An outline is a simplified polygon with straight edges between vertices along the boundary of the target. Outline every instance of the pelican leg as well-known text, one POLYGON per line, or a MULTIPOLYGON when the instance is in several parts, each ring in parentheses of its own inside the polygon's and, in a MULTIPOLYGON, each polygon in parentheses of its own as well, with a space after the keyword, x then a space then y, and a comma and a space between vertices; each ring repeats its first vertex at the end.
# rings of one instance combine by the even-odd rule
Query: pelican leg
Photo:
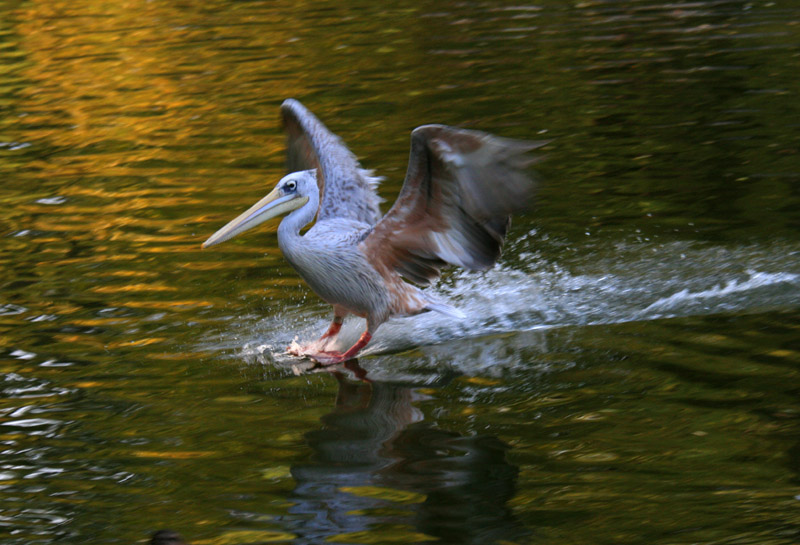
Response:
POLYGON ((335 315, 333 320, 329 328, 320 338, 317 342, 321 351, 324 351, 327 346, 331 340, 335 339, 342 327, 344 317, 339 315, 335 315))

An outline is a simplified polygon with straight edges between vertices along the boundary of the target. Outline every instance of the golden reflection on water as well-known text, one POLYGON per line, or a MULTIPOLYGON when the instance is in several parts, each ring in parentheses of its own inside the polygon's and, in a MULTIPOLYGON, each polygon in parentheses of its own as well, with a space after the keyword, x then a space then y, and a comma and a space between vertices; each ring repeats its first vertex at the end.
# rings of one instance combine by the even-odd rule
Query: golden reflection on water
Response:
MULTIPOLYGON (((75 182, 58 187, 57 194, 67 202, 56 207, 25 203, 14 213, 38 244, 58 242, 52 235, 95 244, 92 255, 61 259, 65 266, 110 260, 130 260, 132 267, 147 254, 193 254, 204 236, 215 229, 221 218, 207 213, 191 220, 198 225, 189 239, 183 226, 188 219, 180 212, 205 201, 210 191, 226 210, 232 210, 244 200, 216 189, 216 178, 230 176, 229 163, 242 159, 242 154, 255 158, 246 162, 261 165, 282 153, 283 140, 278 127, 276 106, 282 98, 302 92, 304 82, 274 75, 292 69, 293 57, 273 53, 291 38, 291 27, 274 25, 270 32, 236 35, 238 15, 234 6, 214 10, 214 26, 209 26, 208 9, 194 5, 157 2, 46 2, 27 2, 17 15, 16 31, 27 58, 22 73, 27 83, 15 107, 24 117, 22 140, 52 149, 46 157, 33 161, 27 177, 51 186, 56 179, 73 178, 75 182), (242 105, 237 96, 233 112, 227 99, 241 92, 254 93, 257 85, 259 102, 250 116, 237 114, 242 105), (254 52, 252 60, 240 58, 243 48, 254 52), (111 249, 97 244, 105 241, 115 244, 111 249)), ((175 287, 154 283, 92 287, 98 293, 169 291, 175 287)), ((240 170, 244 187, 252 187, 255 195, 265 186, 264 174, 248 167, 240 170)), ((206 270, 221 266, 211 258, 191 265, 206 270)), ((69 253, 57 248, 44 253, 69 253)), ((274 16, 264 9, 265 19, 274 16)))
MULTIPOLYGON (((225 260, 228 251, 200 253, 199 243, 241 205, 265 190, 269 178, 281 174, 283 143, 276 107, 283 98, 305 93, 303 78, 292 78, 307 43, 293 40, 301 25, 269 24, 279 16, 265 5, 257 21, 242 22, 235 6, 208 6, 163 2, 40 1, 25 3, 15 14, 18 44, 25 57, 18 70, 25 84, 13 106, 20 117, 16 139, 39 148, 24 174, 29 194, 41 195, 42 203, 29 197, 8 213, 10 225, 19 233, 19 250, 29 252, 32 244, 38 246, 39 285, 59 285, 64 274, 74 277, 71 292, 82 298, 97 298, 104 307, 176 312, 211 307, 221 302, 186 292, 186 279, 200 271, 247 269, 267 254, 279 258, 277 247, 235 247, 237 258, 225 260), (233 176, 253 195, 229 193, 218 181, 233 176), (187 217, 186 210, 199 209, 213 199, 219 210, 187 217), (251 32, 250 24, 266 25, 270 32, 251 32), (287 46, 298 53, 285 55, 287 46), (243 103, 241 94, 253 97, 243 103), (115 262, 114 268, 97 268, 115 262)), ((140 346, 163 341, 161 335, 107 342, 94 338, 93 328, 123 324, 88 315, 83 307, 50 301, 40 308, 89 333, 54 333, 56 342, 95 346, 140 346)), ((283 278, 274 283, 266 295, 281 295, 281 286, 301 287, 297 278, 283 278)), ((265 296, 259 284, 241 292, 265 296)), ((273 232, 277 225, 268 225, 261 233, 273 232)), ((303 4, 294 4, 299 15, 303 4)))
MULTIPOLYGON (((274 26, 269 33, 248 34, 240 37, 224 36, 224 32, 235 32, 236 10, 216 9, 214 15, 215 26, 209 27, 208 13, 204 8, 190 4, 138 1, 126 2, 42 1, 25 4, 16 28, 30 60, 24 76, 31 82, 20 109, 28 112, 30 125, 53 123, 53 109, 59 112, 60 127, 37 130, 37 136, 48 138, 53 144, 66 149, 118 146, 137 147, 137 162, 152 159, 170 160, 192 154, 193 144, 181 153, 181 146, 198 137, 197 129, 224 125, 232 119, 225 114, 226 104, 208 102, 208 96, 219 96, 220 89, 233 88, 280 61, 281 69, 291 69, 292 60, 271 55, 270 51, 288 39, 284 27, 274 26), (257 62, 226 62, 225 48, 243 47, 246 39, 248 48, 261 52, 257 62), (171 144, 168 154, 157 143, 171 144)), ((279 97, 300 91, 299 81, 270 80, 268 94, 279 97)), ((127 152, 118 158, 106 157, 103 169, 111 168, 114 175, 130 174, 131 170, 113 169, 130 161, 127 152)), ((255 126, 268 129, 274 118, 252 120, 255 126)), ((63 161, 72 165, 76 158, 67 156, 63 161)))

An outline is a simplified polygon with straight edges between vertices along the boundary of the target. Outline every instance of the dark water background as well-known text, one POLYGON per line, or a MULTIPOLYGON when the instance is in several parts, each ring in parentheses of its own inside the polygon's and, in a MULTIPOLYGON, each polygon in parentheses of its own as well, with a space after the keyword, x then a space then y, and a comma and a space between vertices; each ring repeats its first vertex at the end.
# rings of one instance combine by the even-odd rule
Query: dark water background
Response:
POLYGON ((787 544, 800 542, 800 9, 791 1, 398 2, 387 8, 373 2, 0 0, 0 544, 143 542, 157 528, 174 527, 194 543, 713 544, 787 544), (543 181, 536 210, 515 222, 503 262, 485 275, 451 273, 435 289, 470 316, 463 323, 430 315, 385 325, 361 363, 374 383, 360 383, 350 373, 295 376, 281 351, 292 339, 318 336, 330 313, 282 261, 272 225, 212 250, 200 251, 203 239, 264 194, 283 173, 283 142, 277 106, 289 96, 301 99, 349 144, 365 165, 388 177, 380 192, 391 203, 403 178, 411 128, 428 121, 453 124, 520 138, 553 139, 539 168, 543 181))

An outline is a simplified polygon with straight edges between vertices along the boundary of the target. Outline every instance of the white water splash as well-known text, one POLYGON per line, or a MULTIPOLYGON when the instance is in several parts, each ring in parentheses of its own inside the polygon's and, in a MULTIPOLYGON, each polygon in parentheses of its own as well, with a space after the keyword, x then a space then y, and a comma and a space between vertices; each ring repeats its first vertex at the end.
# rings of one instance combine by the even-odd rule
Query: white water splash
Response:
MULTIPOLYGON (((391 320, 381 327, 363 355, 385 354, 470 337, 483 337, 558 327, 605 324, 720 313, 737 313, 800 306, 800 248, 776 245, 726 248, 687 243, 621 245, 591 250, 560 265, 526 253, 519 264, 514 267, 500 265, 485 273, 458 272, 434 289, 437 295, 463 312, 467 317, 459 320, 433 312, 410 318, 391 320)), ((329 315, 323 304, 308 310, 294 310, 278 318, 272 316, 248 327, 247 339, 238 338, 242 356, 247 360, 282 361, 284 348, 297 336, 301 342, 315 339, 327 326, 329 315)), ((342 330, 337 348, 345 348, 356 341, 364 326, 363 319, 349 319, 342 330)), ((430 356, 437 352, 428 347, 424 352, 430 356)), ((473 354, 465 360, 480 358, 480 354, 473 354)))
MULTIPOLYGON (((794 287, 800 286, 800 275, 791 273, 767 273, 755 271, 748 271, 749 278, 742 280, 734 279, 725 283, 706 289, 694 292, 687 288, 679 291, 670 296, 661 298, 651 304, 637 314, 637 319, 649 319, 679 316, 683 314, 702 314, 715 312, 745 310, 738 308, 747 301, 739 301, 737 296, 743 295, 752 300, 753 295, 760 292, 762 306, 770 300, 769 293, 773 288, 778 289, 784 287, 790 290, 794 287)), ((781 302, 780 298, 787 293, 780 289, 781 293, 776 293, 777 299, 773 303, 777 305, 781 302)))
MULTIPOLYGON (((432 314, 420 316, 408 323, 390 322, 376 337, 366 354, 398 351, 418 345, 433 344, 451 339, 556 327, 605 324, 679 317, 785 308, 800 305, 800 273, 751 269, 740 271, 743 261, 735 258, 728 267, 700 255, 688 257, 697 259, 680 268, 670 254, 662 254, 656 262, 643 260, 610 270, 605 274, 574 274, 553 265, 543 265, 528 272, 498 268, 480 275, 458 274, 452 286, 440 288, 443 297, 468 315, 466 320, 451 320, 432 314)), ((680 261, 688 259, 684 251, 680 261)), ((733 257, 742 258, 738 251, 733 257)))

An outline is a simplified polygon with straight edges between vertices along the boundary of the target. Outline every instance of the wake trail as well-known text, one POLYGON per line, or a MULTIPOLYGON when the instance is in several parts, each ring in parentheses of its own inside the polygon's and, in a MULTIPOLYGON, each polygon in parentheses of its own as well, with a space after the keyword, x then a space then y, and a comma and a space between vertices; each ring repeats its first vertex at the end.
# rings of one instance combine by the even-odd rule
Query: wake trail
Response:
MULTIPOLYGON (((616 244, 591 249, 561 262, 554 262, 535 252, 522 253, 514 266, 500 265, 484 273, 457 272, 432 289, 434 295, 465 314, 463 319, 432 312, 410 318, 392 320, 382 325, 363 355, 401 351, 418 346, 438 344, 453 339, 558 327, 607 324, 701 315, 782 309, 800 306, 800 244, 776 243, 768 246, 744 245, 732 248, 685 242, 616 244)), ((277 359, 296 334, 301 342, 315 339, 327 327, 329 313, 317 309, 289 311, 278 319, 273 316, 248 326, 248 339, 236 338, 245 356, 270 352, 277 359)), ((363 320, 351 319, 345 322, 338 345, 346 348, 356 340, 363 329, 363 320)))

